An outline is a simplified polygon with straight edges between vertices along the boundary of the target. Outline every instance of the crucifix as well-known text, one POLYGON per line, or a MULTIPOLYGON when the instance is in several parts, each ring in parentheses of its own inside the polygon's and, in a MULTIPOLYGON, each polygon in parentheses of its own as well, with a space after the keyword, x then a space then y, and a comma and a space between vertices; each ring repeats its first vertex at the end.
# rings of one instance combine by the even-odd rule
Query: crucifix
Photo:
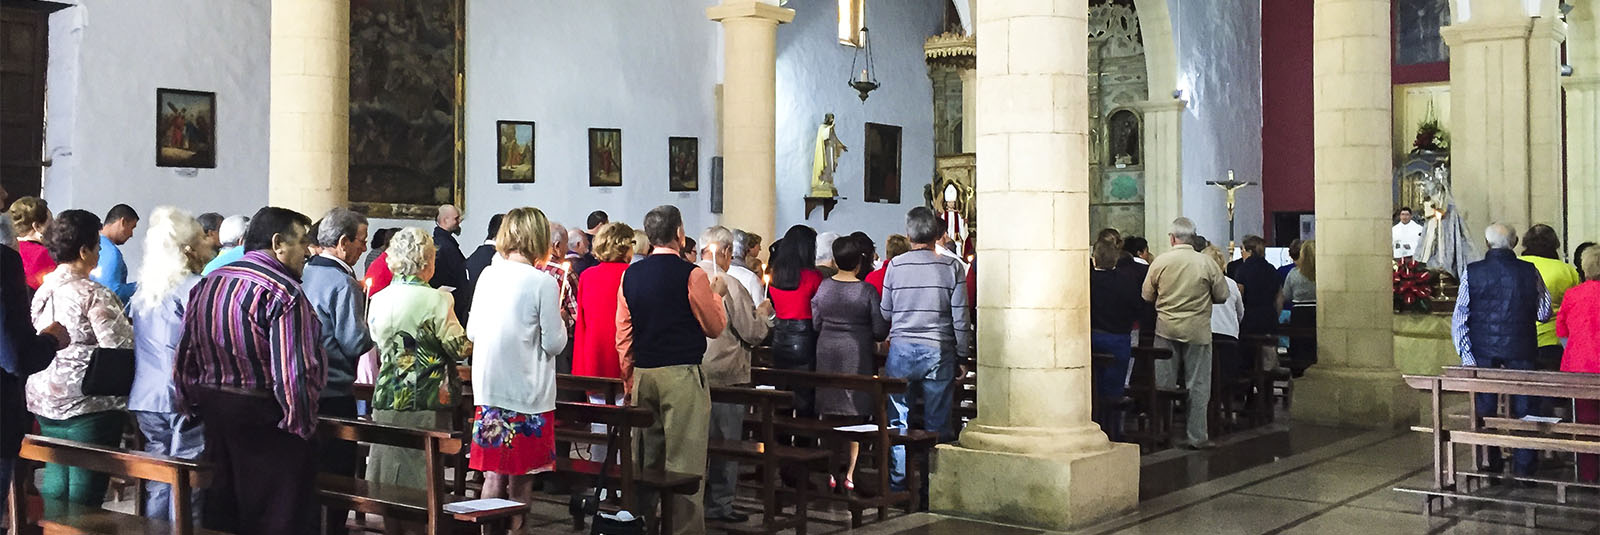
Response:
POLYGON ((1228 213, 1229 232, 1228 255, 1232 255, 1235 245, 1235 231, 1234 227, 1235 215, 1236 191, 1246 186, 1257 185, 1253 182, 1242 182, 1235 179, 1234 171, 1230 169, 1227 173, 1227 181, 1206 181, 1207 185, 1219 187, 1226 192, 1226 205, 1228 213))

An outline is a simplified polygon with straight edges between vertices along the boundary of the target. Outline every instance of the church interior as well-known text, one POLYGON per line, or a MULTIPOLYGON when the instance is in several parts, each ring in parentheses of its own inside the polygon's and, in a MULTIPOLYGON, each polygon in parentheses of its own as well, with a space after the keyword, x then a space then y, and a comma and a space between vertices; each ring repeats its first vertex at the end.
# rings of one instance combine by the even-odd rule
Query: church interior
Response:
MULTIPOLYGON (((750 385, 710 388, 710 403, 748 406, 738 438, 709 452, 739 461, 734 511, 684 530, 635 494, 700 495, 701 477, 642 467, 637 443, 591 468, 590 451, 607 451, 607 429, 650 426, 651 414, 587 409, 584 394, 621 386, 561 372, 554 434, 569 454, 516 511, 448 507, 486 498, 484 474, 468 466, 473 407, 457 408, 451 429, 371 431, 323 420, 315 436, 374 444, 393 439, 428 451, 426 490, 319 482, 316 494, 324 533, 605 533, 599 516, 569 508, 602 472, 622 485, 597 510, 644 515, 652 533, 1072 534, 1191 533, 1600 533, 1599 449, 1600 343, 1600 298, 1580 309, 1588 245, 1600 240, 1600 0, 49 0, 0 0, 0 172, 8 204, 26 196, 100 215, 114 206, 250 215, 270 205, 318 218, 339 207, 365 215, 364 229, 430 228, 456 213, 461 253, 471 255, 491 217, 528 206, 593 241, 596 210, 642 230, 653 207, 675 205, 689 239, 716 225, 765 238, 749 258, 775 262, 767 248, 797 224, 840 237, 863 232, 887 269, 891 235, 914 233, 908 211, 925 206, 945 228, 937 249, 961 266, 973 334, 945 391, 905 396, 923 377, 898 374, 887 342, 865 376, 785 373, 757 343, 750 385), (1115 352, 1103 349, 1099 276, 1143 263, 1131 297, 1145 311, 1115 352), (838 428, 793 404, 822 389, 861 389, 876 413, 838 428), (1173 295, 1199 283, 1172 264, 1193 256, 1213 287, 1182 312, 1173 295), (1527 352, 1498 355, 1498 321, 1528 332, 1527 352), (1207 339, 1178 341, 1169 325, 1212 318, 1207 339), (935 409, 944 395, 950 433, 915 430, 935 409), (1517 262, 1504 248, 1575 271, 1559 286, 1540 261, 1517 262), (1537 294, 1511 290, 1518 269, 1540 275, 1537 294)), ((147 515, 141 480, 168 481, 176 496, 211 484, 207 460, 147 455, 132 418, 118 441, 75 449, 6 420, 24 438, 4 515, 6 533, 207 533, 186 520, 147 515), (36 487, 49 462, 112 474, 101 507, 54 509, 36 487)), ((146 226, 119 247, 131 275, 146 262, 146 226)))

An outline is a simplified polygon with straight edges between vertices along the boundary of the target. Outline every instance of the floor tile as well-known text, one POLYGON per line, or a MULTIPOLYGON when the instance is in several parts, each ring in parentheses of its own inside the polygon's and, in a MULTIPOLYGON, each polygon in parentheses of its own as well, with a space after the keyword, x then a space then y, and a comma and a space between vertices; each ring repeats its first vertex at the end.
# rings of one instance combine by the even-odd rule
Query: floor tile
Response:
POLYGON ((1216 535, 1257 535, 1278 528, 1325 507, 1317 503, 1232 494, 1227 494, 1199 504, 1148 520, 1140 524, 1115 532, 1120 535, 1167 535, 1189 533, 1216 535))
POLYGON ((1257 496, 1306 500, 1328 503, 1337 503, 1386 484, 1407 474, 1409 469, 1365 465, 1342 462, 1336 460, 1311 466, 1299 471, 1291 472, 1265 482, 1242 489, 1238 492, 1257 496))
POLYGON ((1396 512, 1373 510, 1346 506, 1334 509, 1284 531, 1283 535, 1371 535, 1387 533, 1410 533, 1421 534, 1426 533, 1432 528, 1442 526, 1448 523, 1450 519, 1429 519, 1420 515, 1413 515, 1396 512))

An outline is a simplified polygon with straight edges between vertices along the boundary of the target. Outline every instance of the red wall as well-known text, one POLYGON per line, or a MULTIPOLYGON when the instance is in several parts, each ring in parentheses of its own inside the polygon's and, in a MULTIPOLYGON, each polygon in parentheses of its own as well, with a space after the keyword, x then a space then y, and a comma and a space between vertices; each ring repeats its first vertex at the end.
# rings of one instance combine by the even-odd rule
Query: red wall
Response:
MULTIPOLYGON (((1312 20, 1313 0, 1262 0, 1262 79, 1263 117, 1262 137, 1263 167, 1263 220, 1269 233, 1272 229, 1272 213, 1314 210, 1313 143, 1312 20)), ((1449 81, 1449 62, 1407 66, 1392 65, 1392 83, 1396 85, 1449 81)))
POLYGON ((1262 156, 1263 219, 1266 229, 1271 233, 1273 212, 1313 210, 1313 191, 1312 24, 1313 0, 1262 0, 1262 97, 1263 101, 1262 156))

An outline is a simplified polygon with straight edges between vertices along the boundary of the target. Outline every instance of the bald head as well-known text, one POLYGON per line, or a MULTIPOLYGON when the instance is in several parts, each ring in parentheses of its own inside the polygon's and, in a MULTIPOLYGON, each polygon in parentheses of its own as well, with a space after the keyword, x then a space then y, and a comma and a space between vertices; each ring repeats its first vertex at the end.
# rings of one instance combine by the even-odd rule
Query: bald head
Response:
POLYGON ((1518 241, 1514 230, 1508 225, 1500 223, 1495 223, 1488 226, 1485 231, 1485 237, 1487 244, 1490 249, 1511 249, 1515 247, 1518 241))
POLYGON ((450 204, 445 204, 438 207, 438 214, 436 218, 436 224, 442 229, 453 234, 459 234, 462 220, 462 215, 458 208, 450 204))

